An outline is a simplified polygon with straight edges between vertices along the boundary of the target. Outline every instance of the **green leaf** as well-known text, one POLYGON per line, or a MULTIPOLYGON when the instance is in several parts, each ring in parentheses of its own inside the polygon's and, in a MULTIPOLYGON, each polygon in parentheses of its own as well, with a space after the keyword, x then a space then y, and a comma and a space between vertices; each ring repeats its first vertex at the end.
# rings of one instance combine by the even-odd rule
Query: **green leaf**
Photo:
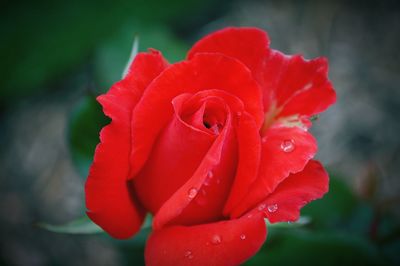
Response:
POLYGON ((275 223, 271 224, 268 220, 265 220, 267 225, 268 230, 269 229, 276 228, 293 228, 302 227, 307 225, 311 222, 311 218, 310 217, 302 216, 295 222, 289 222, 285 223, 283 222, 279 223, 275 223))
POLYGON ((330 176, 329 192, 321 199, 314 201, 307 205, 301 210, 301 214, 312 218, 312 223, 315 227, 320 228, 324 228, 335 227, 336 225, 344 223, 351 216, 355 210, 359 206, 359 202, 353 193, 349 188, 342 180, 331 174, 330 176))
POLYGON ((38 226, 49 231, 57 233, 76 234, 93 234, 100 233, 104 232, 99 226, 94 223, 86 216, 83 217, 65 224, 59 225, 54 225, 46 223, 38 223, 37 226, 38 226))
POLYGON ((380 265, 380 263, 384 263, 379 256, 378 249, 367 240, 363 238, 333 231, 329 232, 315 232, 303 229, 287 230, 280 229, 279 232, 275 230, 274 235, 270 235, 260 252, 254 257, 248 261, 245 265, 325 265, 380 265))
POLYGON ((129 68, 136 56, 138 52, 139 46, 139 37, 137 36, 135 36, 132 46, 132 47, 129 59, 125 66, 122 76, 122 78, 126 78, 124 77, 128 74, 129 68))
POLYGON ((107 1, 100 1, 90 0, 84 1, 72 0, 70 1, 25 1, 23 6, 16 1, 8 1, 0 18, 0 34, 2 38, 0 44, 0 57, 2 61, 0 68, 2 75, 0 82, 0 104, 7 104, 23 96, 46 89, 45 83, 61 78, 90 57, 97 45, 107 39, 130 20, 140 21, 148 25, 160 25, 169 27, 174 23, 188 27, 192 30, 186 21, 191 21, 195 18, 205 20, 209 13, 209 8, 215 9, 215 1, 207 0, 203 1, 191 0, 186 1, 176 0, 165 1, 161 0, 153 1, 151 5, 146 1, 127 1, 123 0, 107 1))
POLYGON ((72 158, 81 176, 86 178, 91 163, 93 159, 95 148, 99 141, 99 133, 102 127, 110 121, 103 113, 101 107, 94 98, 94 96, 88 95, 81 100, 77 105, 70 118, 69 133, 69 141, 72 158))
POLYGON ((128 23, 118 31, 116 31, 110 40, 103 43, 97 50, 94 67, 95 76, 100 88, 98 92, 104 92, 110 88, 114 83, 121 79, 121 75, 126 67, 126 63, 132 50, 132 43, 137 35, 140 41, 139 50, 140 52, 147 51, 148 48, 153 48, 161 51, 169 62, 174 62, 183 60, 189 47, 180 41, 171 33, 169 29, 162 26, 146 26, 131 20, 130 24, 128 23))

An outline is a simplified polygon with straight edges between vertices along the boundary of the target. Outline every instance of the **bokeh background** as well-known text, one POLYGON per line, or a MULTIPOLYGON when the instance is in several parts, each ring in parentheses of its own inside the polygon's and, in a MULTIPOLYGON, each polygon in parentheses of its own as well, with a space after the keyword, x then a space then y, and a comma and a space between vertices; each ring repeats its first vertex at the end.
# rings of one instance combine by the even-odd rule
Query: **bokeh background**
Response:
POLYGON ((338 103, 316 121, 313 128, 319 142, 318 158, 327 166, 331 174, 331 190, 325 198, 311 204, 301 213, 312 220, 306 226, 286 225, 270 227, 268 239, 259 254, 250 260, 247 265, 400 265, 400 143, 399 139, 400 125, 400 5, 398 1, 326 1, 206 0, 86 1, 71 0, 67 1, 2 1, 0 7, 0 265, 143 265, 143 235, 127 241, 116 241, 103 234, 59 234, 38 227, 36 223, 62 224, 83 216, 84 210, 83 184, 101 125, 107 123, 93 97, 107 90, 120 77, 130 53, 133 40, 138 35, 140 51, 151 47, 161 50, 170 62, 182 60, 190 46, 204 34, 226 26, 256 26, 268 31, 274 48, 290 54, 301 53, 308 58, 326 56, 330 63, 329 75, 338 93, 338 103))

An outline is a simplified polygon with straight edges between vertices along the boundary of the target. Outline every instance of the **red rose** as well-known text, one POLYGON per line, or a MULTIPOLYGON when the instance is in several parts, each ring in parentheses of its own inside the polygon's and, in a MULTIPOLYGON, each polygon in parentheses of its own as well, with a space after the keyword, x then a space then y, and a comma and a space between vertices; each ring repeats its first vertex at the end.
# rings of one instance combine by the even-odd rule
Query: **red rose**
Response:
POLYGON ((100 139, 85 187, 88 216, 114 238, 129 238, 138 231, 147 212, 153 215, 153 231, 146 245, 145 257, 147 265, 236 265, 242 263, 257 252, 266 238, 265 217, 272 223, 298 220, 300 208, 312 200, 322 197, 328 190, 328 175, 320 163, 312 159, 317 151, 316 141, 309 132, 310 117, 323 111, 335 101, 336 95, 327 77, 327 61, 323 58, 307 60, 300 56, 288 56, 269 48, 269 40, 265 32, 255 28, 228 28, 209 35, 195 44, 184 61, 169 65, 160 52, 153 50, 137 55, 124 79, 118 82, 105 94, 98 97, 104 111, 113 121, 100 132, 100 139))

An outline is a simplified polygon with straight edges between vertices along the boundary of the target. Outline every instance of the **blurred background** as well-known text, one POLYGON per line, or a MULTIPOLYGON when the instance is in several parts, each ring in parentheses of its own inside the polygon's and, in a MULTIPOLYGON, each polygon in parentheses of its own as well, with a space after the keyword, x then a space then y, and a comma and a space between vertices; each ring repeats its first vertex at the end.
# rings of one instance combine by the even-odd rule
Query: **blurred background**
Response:
POLYGON ((311 219, 307 225, 283 225, 270 227, 268 239, 259 254, 245 265, 309 265, 310 261, 317 265, 400 265, 400 143, 399 139, 400 125, 400 5, 398 1, 337 1, 195 0, 69 1, 6 1, 0 4, 0 259, 0 265, 143 265, 143 234, 129 241, 116 241, 103 234, 58 234, 38 227, 35 223, 63 224, 84 215, 83 185, 101 126, 107 123, 93 97, 107 90, 120 77, 130 53, 134 37, 139 36, 139 50, 145 50, 150 47, 161 50, 170 62, 180 61, 193 43, 207 33, 226 26, 256 26, 268 31, 272 47, 289 54, 302 53, 307 59, 326 55, 330 64, 329 74, 338 94, 338 103, 314 122, 313 130, 319 142, 318 158, 326 165, 332 175, 329 195, 305 208, 301 214, 311 219))

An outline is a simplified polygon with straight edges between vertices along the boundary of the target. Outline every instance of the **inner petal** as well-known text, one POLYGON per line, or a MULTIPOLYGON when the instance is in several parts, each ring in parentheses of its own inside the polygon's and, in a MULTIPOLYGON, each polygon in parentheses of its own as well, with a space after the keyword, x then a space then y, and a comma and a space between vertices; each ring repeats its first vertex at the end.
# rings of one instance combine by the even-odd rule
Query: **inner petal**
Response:
POLYGON ((201 99, 197 102, 193 104, 194 99, 186 103, 184 108, 180 115, 182 120, 194 127, 200 130, 213 135, 218 135, 221 131, 224 126, 225 126, 228 109, 229 109, 223 99, 219 97, 213 96, 208 96, 201 99))

